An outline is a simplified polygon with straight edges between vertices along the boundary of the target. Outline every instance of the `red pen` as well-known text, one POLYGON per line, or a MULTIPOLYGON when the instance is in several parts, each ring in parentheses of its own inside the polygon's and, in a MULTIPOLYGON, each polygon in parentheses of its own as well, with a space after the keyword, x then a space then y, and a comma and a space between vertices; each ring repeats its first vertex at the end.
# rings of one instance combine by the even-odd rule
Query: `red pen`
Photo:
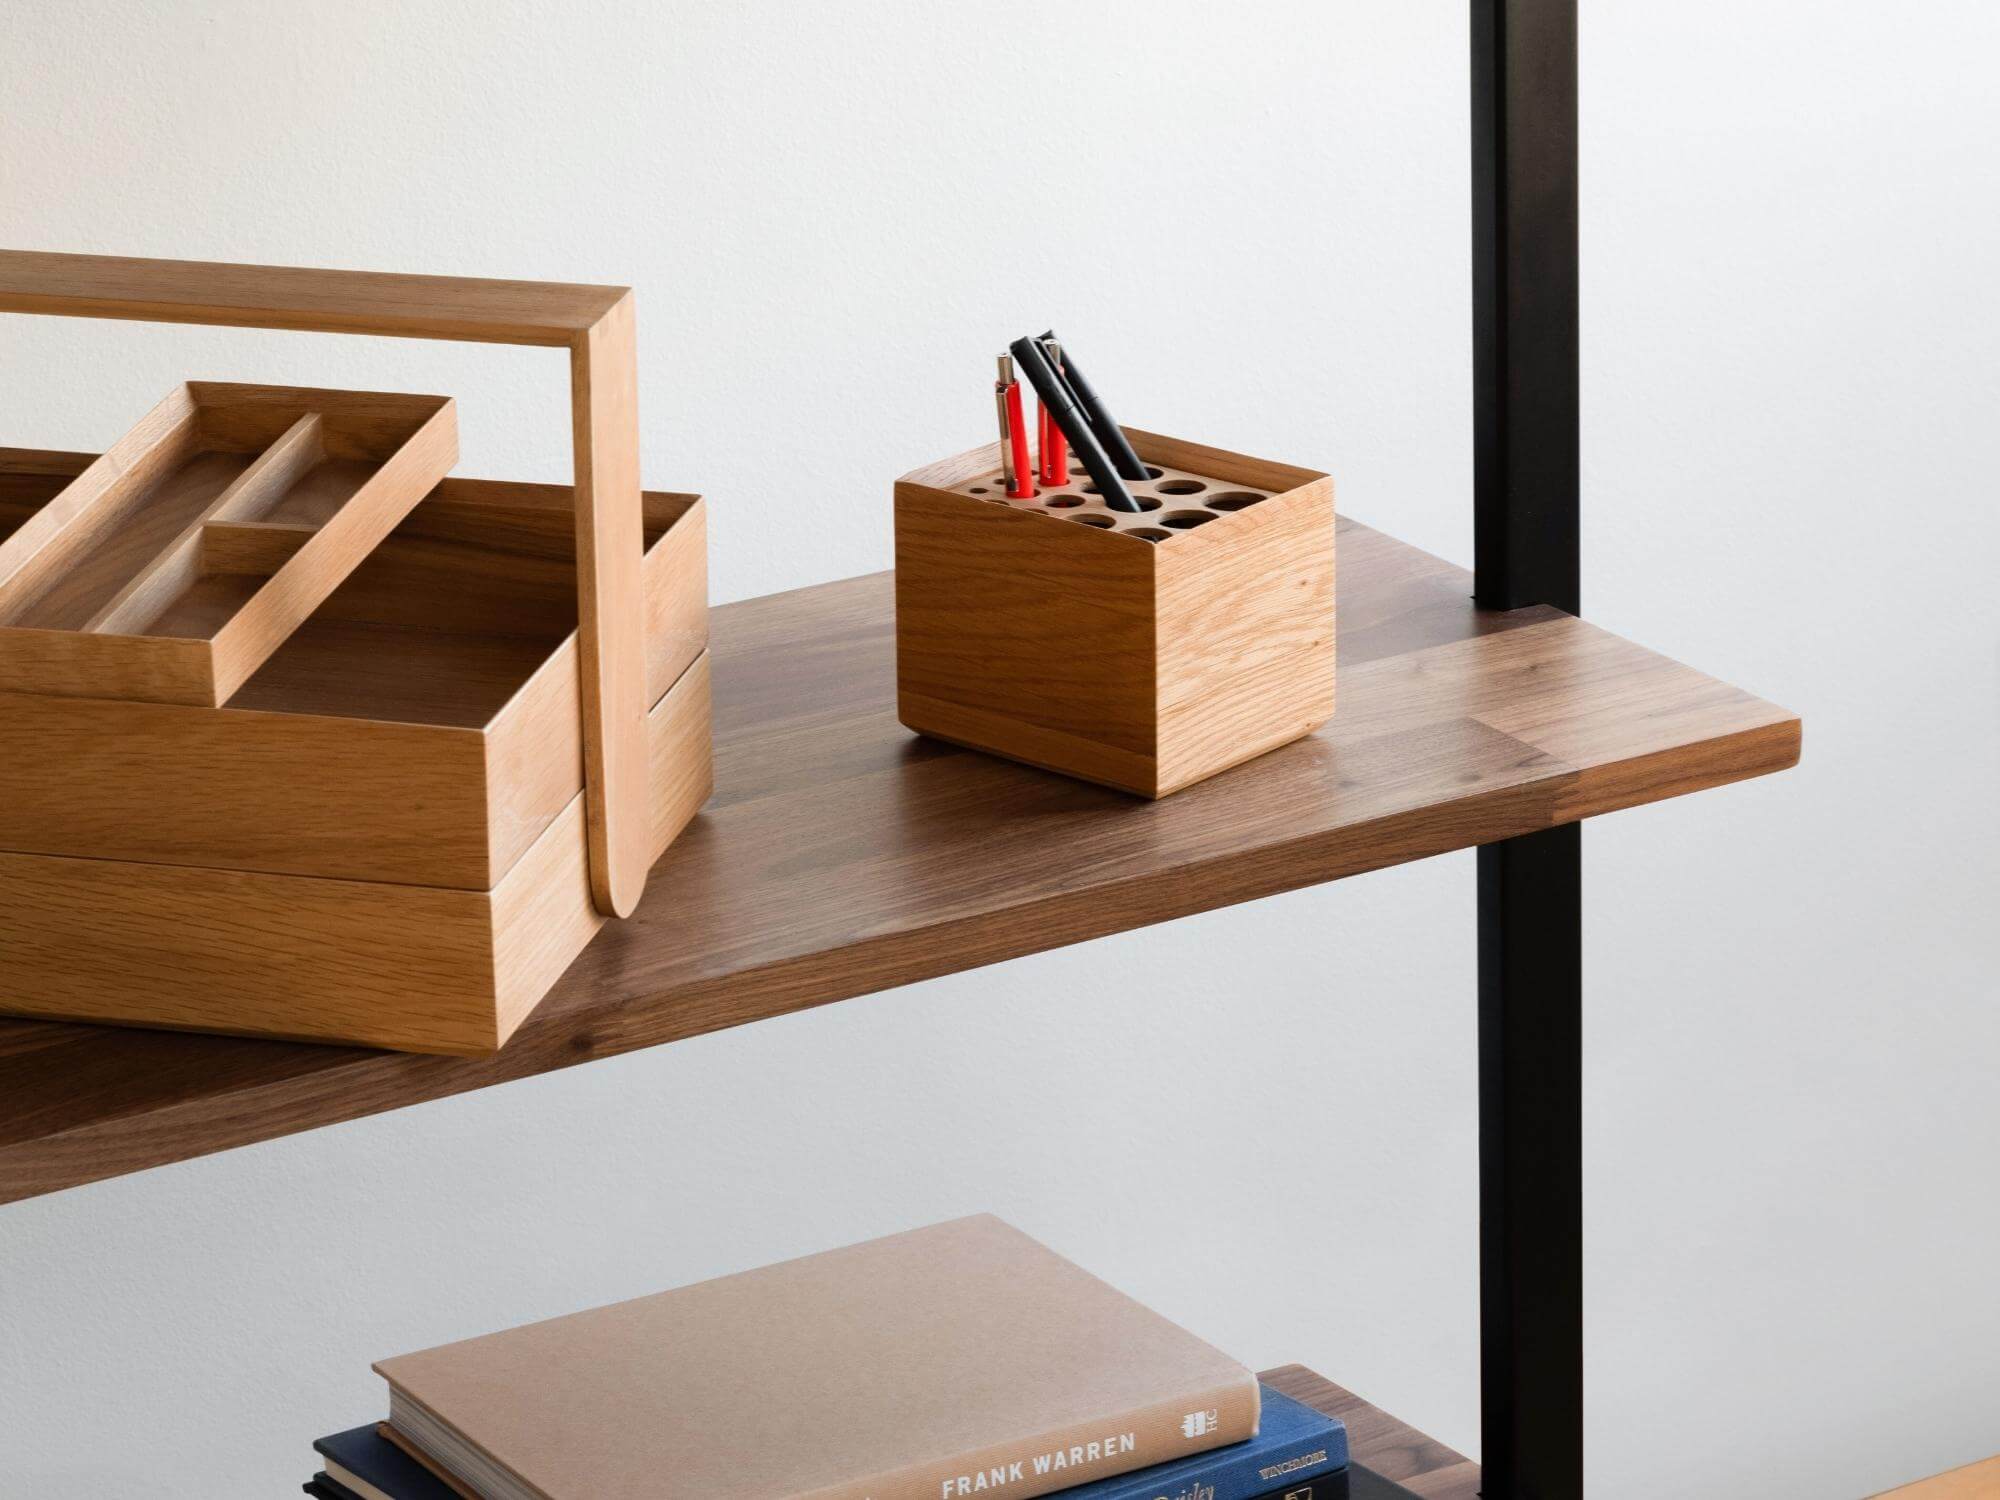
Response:
MULTIPOLYGON (((997 379, 994 388, 997 409, 1000 457, 1006 492, 1011 495, 1016 489, 1016 468, 1013 455, 1011 426, 1009 417, 1007 396, 1008 384, 997 379)), ((1003 358, 1002 362, 1003 368, 1007 360, 1003 358)))
POLYGON ((1032 498, 1037 494, 1026 428, 1023 400, 1019 384, 1015 378, 1011 354, 1001 354, 998 359, 999 378, 995 388, 1002 398, 1006 441, 1003 445, 1003 467, 1007 480, 1007 493, 1010 498, 1032 498))
MULTIPOLYGON (((1069 483, 1067 444, 1049 408, 1042 404, 1038 409, 1040 476, 1041 484, 1053 488, 1059 488, 1069 483)), ((1062 367, 1060 346, 1050 340, 1046 345, 1050 361, 1059 373, 1062 367)))

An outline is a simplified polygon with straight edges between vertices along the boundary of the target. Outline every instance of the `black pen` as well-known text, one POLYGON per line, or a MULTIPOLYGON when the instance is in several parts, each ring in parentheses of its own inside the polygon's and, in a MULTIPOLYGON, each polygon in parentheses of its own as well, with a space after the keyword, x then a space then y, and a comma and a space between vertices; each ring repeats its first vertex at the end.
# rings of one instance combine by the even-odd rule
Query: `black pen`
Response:
MULTIPOLYGON (((1150 471, 1137 454, 1074 361, 1073 352, 1063 345, 1062 375, 1074 393, 1077 404, 1120 473, 1126 479, 1141 481, 1151 478, 1150 471)), ((1059 342, 1054 330, 1050 328, 1040 337, 1043 344, 1055 344, 1059 342)))
POLYGON ((1097 485, 1098 491, 1109 509, 1137 514, 1142 508, 1127 490, 1115 464, 1076 405, 1063 379, 1055 372, 1038 340, 1025 336, 1009 345, 1017 366, 1026 377, 1097 485))

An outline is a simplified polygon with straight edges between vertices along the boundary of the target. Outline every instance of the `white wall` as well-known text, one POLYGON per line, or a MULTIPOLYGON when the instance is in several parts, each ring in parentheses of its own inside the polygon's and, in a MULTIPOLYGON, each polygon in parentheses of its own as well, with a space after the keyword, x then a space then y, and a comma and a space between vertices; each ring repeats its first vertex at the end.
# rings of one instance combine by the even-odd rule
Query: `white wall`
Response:
MULTIPOLYGON (((1601 821, 1586 835, 1589 1471, 1601 1496, 1850 1497, 2000 1449, 1996 798, 2000 183, 1999 10, 1975 0, 1889 7, 1754 0, 1644 5, 1587 4, 1583 47, 1586 605, 1598 621, 1805 713, 1806 761, 1791 774, 1601 821)), ((1311 4, 323 4, 14 0, 0 51, 0 241, 27 247, 636 283, 640 290, 647 478, 711 494, 718 601, 886 567, 891 476, 987 434, 990 354, 1024 328, 1062 327, 1128 420, 1336 470, 1345 510, 1462 562, 1469 557, 1466 30, 1462 0, 1311 4)), ((0 1209, 0 1496, 85 1500, 130 1491, 268 1498, 304 1478, 310 1437, 381 1413, 370 1358, 980 1208, 998 1210, 1256 1365, 1302 1359, 1464 1449, 1477 1449, 1472 859, 1466 854, 0 1209)), ((468 474, 561 478, 568 450, 557 354, 11 319, 0 347, 0 442, 100 446, 181 377, 264 379, 456 392, 468 474)))

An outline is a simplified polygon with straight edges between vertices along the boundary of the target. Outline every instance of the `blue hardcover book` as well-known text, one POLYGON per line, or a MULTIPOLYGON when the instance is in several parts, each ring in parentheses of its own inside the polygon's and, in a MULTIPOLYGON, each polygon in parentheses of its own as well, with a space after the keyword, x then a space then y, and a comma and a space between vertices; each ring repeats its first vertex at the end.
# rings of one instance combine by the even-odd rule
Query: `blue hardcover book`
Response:
POLYGON ((1066 1490, 1049 1500, 1252 1500, 1343 1470, 1350 1460, 1345 1424, 1262 1384, 1260 1430, 1253 1439, 1066 1490))
POLYGON ((326 1480, 330 1481, 336 1497, 344 1491, 364 1500, 461 1500, 449 1486, 381 1435, 372 1424, 322 1438, 312 1444, 327 1466, 326 1480))

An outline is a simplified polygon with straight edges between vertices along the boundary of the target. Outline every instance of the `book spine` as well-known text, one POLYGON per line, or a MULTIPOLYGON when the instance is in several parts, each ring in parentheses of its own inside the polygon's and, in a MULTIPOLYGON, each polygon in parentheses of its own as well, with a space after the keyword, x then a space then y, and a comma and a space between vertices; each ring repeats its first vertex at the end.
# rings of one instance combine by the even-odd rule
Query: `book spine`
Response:
POLYGON ((1292 1443, 1249 1454, 1217 1454, 1213 1467, 1186 1468, 1166 1485, 1140 1483, 1137 1475, 1131 1485, 1110 1484, 1094 1500, 1257 1500, 1346 1467, 1348 1459, 1344 1429, 1334 1428, 1303 1437, 1292 1443))
POLYGON ((813 1492, 799 1500, 987 1500, 1028 1500, 1131 1471, 1181 1459, 1256 1436, 1261 1397, 1255 1379, 1246 1373, 1241 1379, 1087 1423, 1076 1424, 999 1445, 813 1492))

